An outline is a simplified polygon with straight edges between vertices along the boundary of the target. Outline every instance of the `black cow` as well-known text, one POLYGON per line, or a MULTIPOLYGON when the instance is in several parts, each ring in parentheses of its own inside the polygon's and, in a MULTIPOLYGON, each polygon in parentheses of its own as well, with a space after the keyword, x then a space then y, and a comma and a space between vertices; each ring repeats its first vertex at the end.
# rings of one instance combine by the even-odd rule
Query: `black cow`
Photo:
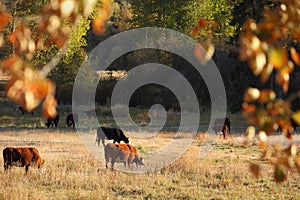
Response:
POLYGON ((47 118, 46 122, 45 123, 48 128, 56 126, 54 127, 57 128, 59 120, 59 115, 57 114, 55 118, 47 118))
POLYGON ((71 113, 67 115, 66 119, 66 123, 68 127, 71 127, 71 125, 74 129, 75 127, 75 123, 79 122, 78 121, 78 116, 75 112, 74 114, 71 113))
POLYGON ((87 115, 89 119, 92 117, 98 117, 96 115, 96 111, 92 109, 93 110, 84 111, 86 115, 87 115))
POLYGON ((113 140, 113 143, 118 142, 119 144, 122 140, 123 141, 127 144, 129 143, 129 138, 125 136, 125 135, 122 130, 118 129, 119 128, 102 127, 98 127, 97 131, 96 144, 97 142, 99 146, 100 144, 100 139, 102 140, 102 144, 105 145, 104 141, 105 139, 105 138, 109 140, 113 140))

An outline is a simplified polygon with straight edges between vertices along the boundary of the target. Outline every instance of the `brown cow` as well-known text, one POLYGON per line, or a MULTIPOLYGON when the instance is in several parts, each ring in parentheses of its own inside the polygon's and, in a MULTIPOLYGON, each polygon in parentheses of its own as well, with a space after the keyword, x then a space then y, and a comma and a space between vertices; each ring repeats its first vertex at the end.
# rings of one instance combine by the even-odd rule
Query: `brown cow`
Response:
POLYGON ((129 168, 131 164, 131 163, 135 162, 137 166, 141 166, 144 165, 143 158, 141 158, 137 152, 135 147, 129 144, 119 144, 109 143, 104 147, 105 152, 106 168, 108 168, 108 162, 111 161, 111 168, 113 169, 115 161, 116 162, 123 162, 125 167, 126 167, 126 161, 128 165, 129 168))
POLYGON ((17 148, 11 147, 6 147, 3 151, 4 167, 4 171, 7 171, 10 167, 14 166, 23 167, 25 166, 25 174, 27 174, 28 170, 29 167, 31 163, 35 163, 38 167, 39 169, 43 164, 44 162, 39 153, 37 149, 33 147, 21 147, 17 148))

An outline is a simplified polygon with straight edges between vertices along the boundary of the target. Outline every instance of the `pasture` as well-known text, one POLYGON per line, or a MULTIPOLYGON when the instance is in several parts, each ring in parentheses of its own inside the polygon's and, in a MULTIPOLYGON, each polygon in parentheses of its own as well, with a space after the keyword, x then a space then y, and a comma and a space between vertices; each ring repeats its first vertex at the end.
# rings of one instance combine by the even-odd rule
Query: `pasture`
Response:
MULTIPOLYGON (((195 137, 192 143, 184 154, 170 165, 154 172, 144 173, 126 173, 105 168, 105 163, 99 161, 92 156, 89 151, 83 144, 80 137, 74 129, 66 127, 65 117, 71 108, 60 108, 61 118, 58 129, 47 129, 38 111, 33 115, 26 114, 22 115, 14 110, 13 106, 5 100, 0 102, 2 110, 0 116, 0 147, 1 151, 7 146, 33 146, 37 148, 45 162, 43 170, 30 166, 26 177, 24 168, 13 167, 9 173, 4 172, 2 155, 0 161, 0 199, 28 199, 32 200, 65 199, 300 199, 299 173, 290 171, 287 181, 281 184, 274 183, 272 173, 272 166, 265 161, 261 161, 259 148, 256 142, 247 146, 243 146, 243 132, 245 125, 240 116, 230 116, 232 120, 232 133, 227 140, 222 139, 221 135, 207 135, 201 133, 195 137), (249 162, 257 163, 262 165, 262 177, 256 178, 252 175, 249 169, 249 162), (211 150, 204 156, 199 156, 200 151, 205 148, 209 140, 215 141, 211 150)), ((145 169, 152 161, 147 159, 146 155, 169 143, 170 139, 174 136, 174 132, 164 132, 149 139, 137 139, 133 138, 130 142, 136 146, 141 156, 145 156, 145 169)), ((104 148, 91 143, 91 148, 100 155, 104 148)), ((89 131, 92 142, 96 137, 96 132, 89 131)), ((136 113, 137 119, 141 119, 143 115, 136 113)), ((134 165, 131 171, 138 170, 134 165)), ((103 118, 102 122, 112 120, 103 118)), ((278 140, 279 136, 274 136, 274 140, 278 140)), ((122 166, 122 163, 117 163, 116 166, 122 166)))
MULTIPOLYGON (((46 161, 42 171, 33 167, 29 167, 28 175, 24 177, 24 168, 13 167, 9 173, 4 173, 3 167, 0 171, 0 199, 300 199, 300 193, 299 176, 297 172, 291 171, 286 182, 277 185, 273 180, 270 165, 265 161, 259 161, 260 153, 256 142, 246 147, 242 145, 243 138, 238 135, 230 135, 228 141, 218 138, 212 150, 205 157, 199 158, 199 151, 207 139, 203 133, 197 136, 184 155, 167 167, 157 171, 148 173, 127 173, 105 169, 105 165, 90 155, 83 145, 77 133, 71 130, 23 129, 1 129, 0 144, 1 150, 7 146, 34 146, 38 148, 41 155, 46 161), (249 171, 249 161, 263 164, 262 177, 255 179, 249 171)), ((149 148, 145 148, 140 145, 139 150, 142 155, 156 148, 158 141, 162 143, 168 141, 167 132, 154 140, 148 140, 149 148)), ((103 149, 103 146, 95 146, 95 148, 103 149)), ((1 157, 0 166, 4 165, 1 157)), ((136 144, 140 141, 131 141, 136 144)))

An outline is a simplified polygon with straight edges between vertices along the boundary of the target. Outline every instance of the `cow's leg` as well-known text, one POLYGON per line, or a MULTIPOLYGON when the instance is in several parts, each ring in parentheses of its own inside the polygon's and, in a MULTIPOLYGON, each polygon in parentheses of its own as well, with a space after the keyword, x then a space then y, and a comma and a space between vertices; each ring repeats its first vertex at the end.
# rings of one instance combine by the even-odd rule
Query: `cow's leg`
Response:
POLYGON ((108 162, 110 161, 106 160, 106 170, 108 167, 108 162))
POLYGON ((222 133, 223 131, 223 138, 226 139, 227 137, 228 128, 226 124, 223 128, 222 133))
POLYGON ((116 160, 115 158, 112 158, 111 163, 111 169, 113 170, 114 169, 114 165, 116 160))
POLYGON ((129 159, 127 160, 128 166, 128 168, 130 168, 131 162, 131 160, 129 159))
POLYGON ((98 144, 99 147, 100 140, 101 139, 96 136, 95 144, 98 144))
POLYGON ((5 162, 4 165, 4 171, 7 171, 9 166, 8 163, 5 162))
POLYGON ((29 165, 25 165, 25 174, 26 176, 29 168, 29 165))
MULTIPOLYGON (((104 147, 105 145, 105 140, 106 139, 102 138, 102 143, 104 147)), ((99 140, 98 144, 99 146, 100 138, 99 140)))

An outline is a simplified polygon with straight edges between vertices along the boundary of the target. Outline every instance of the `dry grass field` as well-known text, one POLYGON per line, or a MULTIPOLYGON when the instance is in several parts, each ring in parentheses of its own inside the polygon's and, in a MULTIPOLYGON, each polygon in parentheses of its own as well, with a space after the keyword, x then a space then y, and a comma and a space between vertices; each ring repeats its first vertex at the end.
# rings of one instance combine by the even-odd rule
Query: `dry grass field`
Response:
MULTIPOLYGON (((242 137, 231 135, 228 140, 218 139, 212 150, 204 157, 199 157, 199 152, 205 143, 203 135, 197 136, 184 155, 169 166, 155 172, 143 173, 126 173, 105 168, 103 164, 89 154, 75 131, 60 130, 32 129, 23 130, 3 129, 0 133, 0 149, 9 146, 34 146, 38 148, 41 155, 45 160, 45 164, 42 170, 30 166, 28 174, 24 176, 25 168, 13 167, 10 173, 6 173, 0 168, 0 199, 73 199, 277 199, 300 199, 299 173, 291 171, 286 182, 278 184, 273 181, 270 165, 265 161, 259 161, 260 153, 256 144, 251 145, 246 147, 242 145, 242 137), (259 163, 263 165, 262 177, 255 179, 249 171, 249 162, 259 163)), ((139 148, 142 155, 146 151, 152 151, 151 147, 145 150, 141 144, 139 148)), ((155 148, 157 144, 157 138, 153 142, 149 139, 150 146, 155 148)), ((4 165, 1 157, 0 166, 4 165)), ((162 141, 169 138, 160 137, 162 141)), ((140 143, 136 139, 135 144, 140 143)), ((104 146, 98 147, 94 146, 100 149, 104 146)))

